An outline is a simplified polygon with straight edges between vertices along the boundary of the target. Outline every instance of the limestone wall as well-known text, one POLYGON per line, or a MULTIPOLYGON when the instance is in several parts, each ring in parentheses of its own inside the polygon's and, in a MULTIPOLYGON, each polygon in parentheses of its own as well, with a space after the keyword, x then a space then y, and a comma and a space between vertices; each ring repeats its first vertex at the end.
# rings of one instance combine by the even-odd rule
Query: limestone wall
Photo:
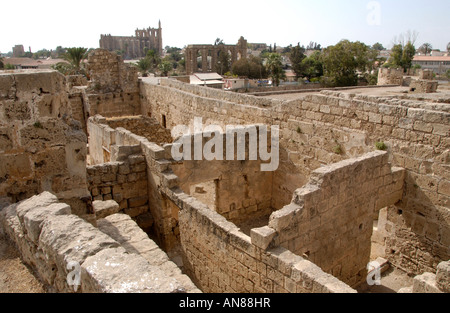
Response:
POLYGON ((388 156, 386 152, 376 151, 355 159, 346 160, 314 171, 308 184, 295 192, 293 203, 273 213, 270 219, 269 227, 276 231, 275 243, 284 247, 296 254, 305 256, 324 270, 352 286, 356 286, 367 278, 367 265, 370 261, 371 241, 374 217, 380 209, 396 203, 402 199, 403 192, 404 170, 397 168, 392 169, 388 162, 388 156))
POLYGON ((402 86, 403 84, 403 69, 402 69, 379 68, 378 79, 378 85, 397 85, 402 86))
MULTIPOLYGON (((44 284, 49 287, 50 291, 66 293, 80 292, 87 293, 162 293, 185 292, 186 288, 172 275, 164 271, 154 259, 149 262, 136 250, 129 252, 116 241, 101 231, 77 216, 71 214, 71 206, 58 202, 58 198, 47 191, 39 195, 7 207, 0 211, 0 222, 9 238, 13 241, 20 251, 23 261, 34 269, 44 284)), ((159 248, 153 246, 153 256, 159 248)), ((132 225, 128 225, 129 230, 133 229, 132 225)), ((128 235, 136 233, 130 231, 128 235)), ((138 238, 134 238, 137 244, 138 238)), ((139 240, 143 240, 142 235, 139 240)))
POLYGON ((14 202, 24 199, 41 192, 48 191, 54 192, 60 198, 70 202, 74 213, 81 215, 86 214, 86 204, 81 200, 87 195, 86 178, 86 146, 87 140, 80 124, 71 118, 72 112, 68 99, 67 87, 64 76, 55 71, 16 71, 11 73, 0 74, 0 196, 7 196, 14 202))
MULTIPOLYGON (((204 124, 233 125, 263 124, 280 126, 280 147, 287 155, 280 167, 282 171, 274 177, 274 186, 293 192, 307 182, 312 172, 320 167, 353 157, 357 157, 374 150, 376 142, 385 143, 391 165, 405 168, 405 192, 402 203, 388 210, 386 253, 391 263, 413 274, 419 274, 427 271, 434 272, 439 262, 450 258, 449 202, 450 171, 449 165, 450 135, 450 110, 446 104, 401 99, 390 96, 385 97, 356 95, 334 91, 324 91, 289 102, 275 101, 266 107, 248 106, 221 99, 221 91, 211 98, 191 92, 191 86, 176 86, 171 82, 172 87, 152 85, 141 83, 142 95, 142 114, 152 116, 161 122, 164 114, 169 129, 177 125, 189 125, 195 116, 203 117, 204 124), (298 173, 302 173, 297 183, 291 183, 298 173)), ((195 87, 208 94, 216 92, 203 87, 195 87)))
MULTIPOLYGON (((127 158, 123 161, 119 161, 97 165, 87 167, 87 174, 88 188, 91 194, 93 201, 100 201, 115 200, 119 205, 119 210, 126 214, 135 220, 142 229, 149 230, 154 222, 149 210, 148 197, 147 176, 145 160, 140 149, 138 154, 125 155, 122 159, 127 158)), ((129 147, 120 147, 121 150, 129 147)))
POLYGON ((226 221, 223 217, 209 209, 199 202, 182 193, 173 195, 173 199, 180 208, 179 217, 181 242, 185 256, 184 263, 194 280, 204 292, 273 293, 344 293, 355 292, 354 290, 334 277, 324 272, 317 266, 283 248, 276 248, 265 251, 254 245, 249 237, 240 232, 236 226, 226 221))
POLYGON ((126 116, 115 118, 109 118, 105 121, 110 127, 114 129, 121 128, 125 129, 138 136, 145 137, 150 141, 162 145, 173 141, 170 130, 164 128, 154 119, 146 117, 140 115, 138 116, 126 116))

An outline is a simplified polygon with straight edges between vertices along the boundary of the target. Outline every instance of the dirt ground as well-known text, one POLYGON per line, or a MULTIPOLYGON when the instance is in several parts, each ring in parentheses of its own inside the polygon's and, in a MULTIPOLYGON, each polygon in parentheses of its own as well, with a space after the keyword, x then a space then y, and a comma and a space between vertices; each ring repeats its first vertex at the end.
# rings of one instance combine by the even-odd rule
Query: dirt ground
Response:
POLYGON ((45 293, 46 291, 43 286, 28 267, 22 263, 18 252, 13 245, 2 236, 2 233, 0 229, 0 293, 45 293))

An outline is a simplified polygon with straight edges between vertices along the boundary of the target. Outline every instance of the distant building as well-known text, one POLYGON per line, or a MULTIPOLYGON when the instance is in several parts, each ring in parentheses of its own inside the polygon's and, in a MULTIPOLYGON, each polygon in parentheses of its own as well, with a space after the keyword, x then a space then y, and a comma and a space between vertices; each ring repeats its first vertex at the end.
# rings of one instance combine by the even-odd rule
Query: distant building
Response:
POLYGON ((17 45, 12 49, 13 51, 13 56, 14 58, 18 58, 24 55, 25 54, 24 47, 23 45, 17 45))
POLYGON ((412 61, 412 65, 420 65, 422 69, 428 69, 433 71, 434 73, 439 74, 443 74, 447 72, 450 68, 450 56, 430 56, 416 55, 412 61))
POLYGON ((196 73, 192 75, 190 75, 190 84, 195 85, 204 86, 219 89, 223 89, 223 87, 225 83, 222 76, 216 73, 196 73))
POLYGON ((226 78, 228 79, 224 79, 224 90, 233 90, 240 89, 251 88, 251 82, 249 79, 245 78, 226 78))
POLYGON ((237 44, 238 45, 188 45, 185 49, 185 66, 187 75, 192 75, 199 72, 206 73, 215 71, 219 61, 220 53, 228 53, 231 57, 231 68, 234 63, 242 58, 247 59, 247 41, 241 36, 237 44))
POLYGON ((100 44, 100 48, 105 49, 112 52, 121 51, 123 54, 124 59, 137 59, 145 57, 148 50, 155 50, 160 55, 162 55, 163 51, 162 33, 161 22, 159 22, 158 28, 138 29, 135 32, 135 36, 121 36, 101 35, 100 44))
POLYGON ((52 66, 58 63, 62 62, 66 62, 65 60, 61 59, 54 59, 50 58, 46 59, 40 59, 36 60, 31 58, 17 57, 18 58, 12 57, 14 58, 5 58, 4 61, 4 65, 9 64, 15 67, 15 69, 51 69, 52 66))

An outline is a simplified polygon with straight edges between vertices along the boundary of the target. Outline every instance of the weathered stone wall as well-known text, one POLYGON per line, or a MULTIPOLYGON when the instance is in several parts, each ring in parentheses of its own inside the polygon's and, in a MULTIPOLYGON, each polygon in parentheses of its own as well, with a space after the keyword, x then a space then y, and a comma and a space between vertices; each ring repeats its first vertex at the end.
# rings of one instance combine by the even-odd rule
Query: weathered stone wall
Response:
POLYGON ((161 121, 162 115, 166 117, 168 129, 178 125, 189 125, 195 116, 203 117, 204 124, 215 124, 223 127, 227 124, 242 125, 262 123, 268 125, 280 125, 280 147, 287 152, 289 161, 285 163, 286 169, 279 175, 274 185, 293 192, 307 182, 311 172, 323 165, 331 164, 352 157, 357 157, 374 150, 375 142, 385 143, 391 165, 406 168, 406 181, 405 192, 402 202, 388 209, 386 251, 387 257, 392 264, 414 274, 419 274, 425 271, 435 272, 438 262, 449 259, 450 231, 449 223, 450 177, 449 159, 450 139, 450 113, 447 104, 382 97, 358 95, 333 91, 326 91, 289 102, 271 101, 264 107, 255 107, 252 97, 241 95, 240 101, 248 101, 249 106, 224 98, 222 92, 202 87, 194 87, 177 82, 162 82, 162 86, 150 85, 142 82, 142 114, 150 115, 161 121), (288 170, 293 168, 302 174, 301 183, 289 185, 289 178, 299 175, 283 176, 294 172, 288 170))
MULTIPOLYGON (((256 218, 270 215, 273 210, 272 199, 278 197, 272 193, 274 171, 262 171, 262 165, 270 162, 263 162, 259 159, 251 160, 249 156, 250 149, 255 150, 259 143, 261 130, 257 124, 241 130, 245 138, 240 144, 241 136, 233 132, 233 146, 227 133, 218 132, 214 135, 210 133, 201 133, 201 151, 208 151, 207 145, 211 145, 209 139, 217 143, 214 148, 222 151, 221 155, 216 155, 220 160, 206 160, 204 155, 201 160, 195 160, 194 150, 200 147, 195 145, 197 135, 186 136, 183 149, 190 147, 191 155, 189 160, 183 160, 179 162, 173 162, 171 167, 173 171, 179 178, 179 184, 185 193, 200 199, 211 208, 234 223, 239 223, 256 218), (245 152, 245 160, 238 160, 238 145, 245 152), (231 146, 233 150, 232 159, 228 150, 231 146)), ((267 132, 267 150, 271 150, 271 135, 270 128, 267 132)), ((164 146, 167 152, 172 150, 173 145, 164 146)), ((292 199, 292 193, 288 197, 292 199)), ((171 159, 171 155, 166 156, 171 159)))
POLYGON ((145 137, 150 141, 162 145, 173 141, 170 130, 164 128, 154 119, 142 116, 122 116, 124 117, 112 118, 108 118, 106 121, 107 125, 114 129, 121 128, 125 129, 138 136, 145 137))
POLYGON ((403 69, 398 69, 380 68, 378 74, 378 85, 397 85, 402 86, 403 84, 403 69))
MULTIPOLYGON (((169 274, 162 269, 155 259, 148 261, 141 255, 143 251, 130 251, 101 231, 77 216, 71 214, 71 206, 58 202, 58 198, 47 191, 39 195, 7 207, 0 211, 0 222, 9 238, 15 243, 21 254, 23 261, 34 269, 44 284, 56 292, 71 293, 75 292, 92 293, 136 293, 143 292, 160 293, 185 292, 186 288, 174 277, 173 273, 169 274), (69 282, 76 282, 77 276, 79 279, 76 290, 69 282)), ((154 256, 159 250, 153 243, 152 250, 154 256)), ((133 233, 133 226, 128 223, 129 235, 133 233)), ((134 242, 145 239, 140 235, 134 242)))
POLYGON ((107 117, 127 116, 140 115, 140 100, 138 92, 129 92, 131 93, 116 91, 117 92, 101 93, 96 93, 95 94, 93 90, 92 93, 88 93, 85 98, 88 116, 94 116, 98 114, 107 117))
POLYGON ((277 234, 275 239, 276 245, 281 245, 296 254, 305 256, 324 270, 350 285, 355 286, 365 280, 367 276, 367 265, 370 261, 372 231, 374 218, 380 209, 396 203, 402 199, 403 192, 404 170, 396 168, 392 169, 388 162, 387 152, 375 151, 359 158, 346 160, 314 171, 308 184, 295 192, 293 203, 272 214, 269 225, 277 234))
POLYGON ((192 279, 203 292, 355 292, 354 290, 334 277, 322 271, 319 267, 281 247, 272 247, 267 251, 268 245, 264 247, 254 242, 234 225, 199 201, 183 192, 179 187, 180 179, 173 173, 171 158, 171 145, 167 145, 163 148, 140 137, 141 147, 146 158, 149 181, 150 208, 155 219, 158 241, 166 251, 175 250, 182 253, 184 266, 192 279))
POLYGON ((7 196, 14 202, 27 198, 43 191, 52 191, 60 198, 70 202, 74 213, 81 215, 86 214, 86 205, 81 199, 87 195, 86 176, 86 146, 87 140, 80 124, 71 118, 72 112, 68 99, 67 87, 64 76, 55 71, 19 71, 0 75, 0 196, 7 196))
POLYGON ((68 76, 67 80, 70 92, 69 100, 74 114, 74 118, 82 123, 82 127, 86 130, 87 119, 98 114, 108 117, 123 116, 130 116, 140 114, 140 104, 139 85, 137 72, 137 68, 124 63, 121 57, 104 49, 97 49, 90 53, 86 66, 90 80, 88 82, 85 77, 75 76, 68 76))
POLYGON ((170 206, 176 210, 179 223, 180 237, 185 268, 195 283, 205 292, 272 293, 342 293, 355 292, 354 290, 334 277, 322 271, 319 267, 281 247, 265 250, 256 246, 250 237, 244 234, 233 224, 217 213, 211 211, 206 205, 176 189, 166 189, 170 206))
POLYGON ((141 228, 148 231, 151 227, 153 223, 153 219, 150 214, 148 202, 148 195, 147 176, 145 160, 140 149, 129 149, 123 146, 119 148, 122 155, 120 159, 124 161, 118 161, 91 166, 87 166, 87 174, 88 188, 91 194, 93 201, 100 201, 115 200, 119 205, 120 210, 135 220, 141 228), (130 155, 121 152, 126 149, 129 150, 130 155), (134 150, 138 150, 138 153, 134 154, 134 150))
POLYGON ((121 57, 114 52, 110 52, 104 49, 96 49, 89 54, 87 62, 87 68, 90 80, 88 83, 88 90, 94 93, 112 93, 116 92, 133 93, 139 92, 138 78, 137 74, 138 72, 137 68, 124 63, 121 57))
POLYGON ((438 86, 438 82, 437 81, 418 79, 412 79, 410 85, 409 83, 410 91, 418 93, 433 93, 437 91, 438 86))
POLYGON ((87 129, 88 127, 90 150, 91 164, 100 164, 112 161, 111 152, 114 146, 130 146, 139 144, 139 138, 143 137, 150 141, 160 144, 172 142, 172 138, 169 130, 162 127, 153 119, 141 116, 113 118, 105 118, 102 116, 98 115, 89 119, 87 129))

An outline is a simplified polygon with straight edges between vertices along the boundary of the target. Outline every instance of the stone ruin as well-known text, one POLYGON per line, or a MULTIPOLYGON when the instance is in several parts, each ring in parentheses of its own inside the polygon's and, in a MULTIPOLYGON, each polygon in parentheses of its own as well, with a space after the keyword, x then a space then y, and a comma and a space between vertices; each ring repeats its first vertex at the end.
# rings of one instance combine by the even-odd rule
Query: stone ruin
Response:
POLYGON ((433 70, 419 70, 418 77, 405 76, 403 69, 395 69, 391 68, 387 69, 380 67, 378 75, 378 85, 382 86, 385 85, 391 85, 408 86, 410 87, 409 91, 417 93, 436 93, 438 86, 438 82, 433 79, 433 70))
MULTIPOLYGON (((288 101, 231 93, 164 79, 157 85, 138 80, 135 71, 114 54, 100 49, 93 52, 88 59, 89 81, 76 77, 65 77, 55 71, 18 71, 0 74, 0 209, 0 223, 3 236, 15 244, 24 262, 32 267, 45 285, 55 292, 127 292, 354 293, 360 291, 370 273, 367 264, 375 260, 415 276, 413 285, 398 292, 449 292, 450 226, 450 166, 450 113, 448 103, 432 100, 399 99, 394 96, 371 96, 342 91, 319 91, 288 101), (260 134, 262 125, 269 125, 271 133, 279 127, 279 167, 273 172, 261 172, 260 167, 267 161, 260 158, 230 161, 174 159, 172 153, 175 141, 170 131, 179 125, 189 125, 200 116, 206 126, 244 125, 249 134, 252 128, 260 134), (70 279, 75 270, 80 280, 70 279)), ((243 141, 247 153, 252 146, 249 135, 243 141)), ((236 155, 237 150, 229 151, 224 146, 223 155, 236 155)), ((214 135, 223 142, 227 134, 219 132, 214 135)), ((202 139, 201 147, 206 149, 209 141, 202 139)), ((186 137, 193 143, 198 134, 186 137)), ((206 131, 201 136, 212 136, 206 131)))

